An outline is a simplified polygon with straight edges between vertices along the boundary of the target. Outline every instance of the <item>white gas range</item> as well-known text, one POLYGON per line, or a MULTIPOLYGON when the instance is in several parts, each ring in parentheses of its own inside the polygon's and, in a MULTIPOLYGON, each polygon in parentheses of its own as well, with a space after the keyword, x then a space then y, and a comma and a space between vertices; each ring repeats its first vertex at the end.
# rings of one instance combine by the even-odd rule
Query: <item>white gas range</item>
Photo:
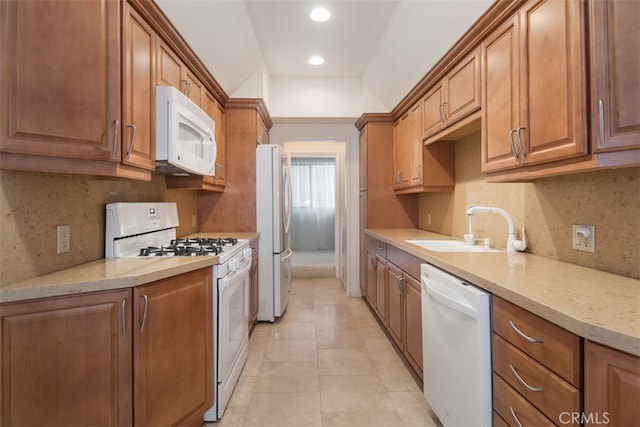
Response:
POLYGON ((216 388, 214 406, 205 413, 204 421, 215 421, 221 417, 228 403, 248 355, 249 281, 252 254, 248 240, 229 237, 204 237, 192 236, 180 238, 176 237, 176 228, 179 224, 176 204, 164 202, 152 203, 139 203, 114 203, 106 205, 105 258, 141 258, 173 256, 217 256, 217 264, 213 266, 213 284, 214 364, 214 384, 216 388))

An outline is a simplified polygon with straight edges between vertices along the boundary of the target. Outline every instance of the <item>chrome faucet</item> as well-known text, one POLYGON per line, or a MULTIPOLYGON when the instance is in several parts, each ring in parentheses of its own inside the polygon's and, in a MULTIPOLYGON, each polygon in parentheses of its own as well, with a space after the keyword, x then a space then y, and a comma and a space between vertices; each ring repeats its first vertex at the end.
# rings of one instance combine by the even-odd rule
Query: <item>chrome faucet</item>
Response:
POLYGON ((502 216, 507 221, 508 227, 507 252, 524 251, 527 247, 526 237, 524 228, 522 228, 522 240, 517 240, 516 237, 514 222, 510 215, 503 209, 495 207, 474 206, 467 209, 466 213, 469 217, 469 234, 465 235, 465 239, 468 242, 473 239, 470 217, 476 213, 494 213, 502 216))

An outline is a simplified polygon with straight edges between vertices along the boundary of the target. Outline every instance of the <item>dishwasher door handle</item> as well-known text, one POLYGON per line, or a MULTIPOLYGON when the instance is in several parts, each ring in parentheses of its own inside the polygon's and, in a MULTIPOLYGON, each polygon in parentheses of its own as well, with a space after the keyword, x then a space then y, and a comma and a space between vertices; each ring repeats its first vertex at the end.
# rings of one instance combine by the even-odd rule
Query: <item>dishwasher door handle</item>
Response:
POLYGON ((475 319, 477 318, 477 311, 475 308, 468 305, 436 289, 428 282, 424 276, 421 279, 422 285, 425 291, 435 300, 441 304, 446 306, 456 311, 475 319))

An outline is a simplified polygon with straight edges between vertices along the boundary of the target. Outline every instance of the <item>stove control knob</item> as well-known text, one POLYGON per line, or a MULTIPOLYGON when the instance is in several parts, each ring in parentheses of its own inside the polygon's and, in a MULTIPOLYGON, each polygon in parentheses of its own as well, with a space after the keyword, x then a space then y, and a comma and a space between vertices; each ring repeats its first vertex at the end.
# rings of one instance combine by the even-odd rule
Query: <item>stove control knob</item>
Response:
POLYGON ((243 252, 243 257, 246 259, 251 259, 252 255, 252 251, 251 248, 245 248, 243 252))
POLYGON ((230 260, 229 266, 229 270, 233 272, 238 270, 240 266, 240 260, 236 258, 234 258, 230 260))

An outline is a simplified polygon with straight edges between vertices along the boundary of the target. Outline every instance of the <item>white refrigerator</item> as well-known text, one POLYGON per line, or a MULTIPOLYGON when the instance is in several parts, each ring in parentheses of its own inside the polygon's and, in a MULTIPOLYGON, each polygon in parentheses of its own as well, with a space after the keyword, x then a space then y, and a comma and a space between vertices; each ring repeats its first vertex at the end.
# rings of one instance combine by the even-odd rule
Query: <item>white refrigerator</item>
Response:
POLYGON ((272 322, 283 314, 288 303, 291 280, 291 257, 293 253, 290 247, 291 208, 292 200, 290 176, 290 160, 283 147, 271 144, 257 145, 256 154, 256 188, 257 230, 260 234, 259 241, 259 258, 258 281, 259 301, 258 320, 272 322))

